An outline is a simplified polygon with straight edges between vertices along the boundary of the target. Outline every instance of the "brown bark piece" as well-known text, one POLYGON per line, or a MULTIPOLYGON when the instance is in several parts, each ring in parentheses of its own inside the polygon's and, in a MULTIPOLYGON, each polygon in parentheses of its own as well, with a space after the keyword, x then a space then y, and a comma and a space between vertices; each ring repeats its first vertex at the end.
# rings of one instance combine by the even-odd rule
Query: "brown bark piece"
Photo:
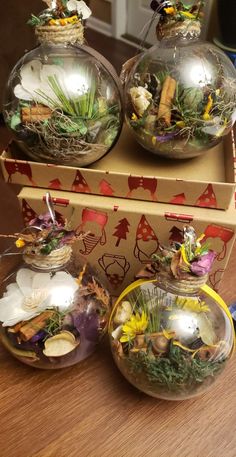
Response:
POLYGON ((53 311, 47 310, 41 314, 25 324, 25 325, 20 328, 20 334, 21 338, 25 341, 29 340, 42 329, 44 328, 48 319, 52 317, 55 313, 55 311, 53 311))

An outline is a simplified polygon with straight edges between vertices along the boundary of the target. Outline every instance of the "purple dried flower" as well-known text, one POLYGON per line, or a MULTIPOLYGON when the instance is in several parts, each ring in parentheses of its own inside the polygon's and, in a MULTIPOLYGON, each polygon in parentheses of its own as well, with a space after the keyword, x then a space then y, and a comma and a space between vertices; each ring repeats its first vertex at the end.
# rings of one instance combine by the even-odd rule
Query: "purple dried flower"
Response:
POLYGON ((39 215, 33 219, 29 222, 29 226, 35 226, 40 228, 45 229, 52 227, 52 221, 51 216, 49 212, 46 213, 41 215, 39 215))
POLYGON ((216 256, 216 253, 212 251, 209 251, 208 253, 202 256, 197 260, 191 263, 191 264, 190 268, 192 273, 198 276, 203 276, 209 272, 216 256))
POLYGON ((76 237, 76 235, 75 231, 71 230, 72 231, 65 231, 62 238, 61 238, 60 242, 59 247, 61 247, 67 244, 71 244, 75 241, 76 237))
POLYGON ((43 339, 48 334, 44 331, 42 330, 40 331, 31 338, 30 341, 32 343, 34 343, 43 339))
POLYGON ((173 139, 173 138, 178 134, 173 132, 162 136, 155 136, 156 140, 161 143, 164 143, 173 139))
POLYGON ((85 312, 83 312, 78 315, 74 317, 74 325, 79 332, 81 336, 83 336, 88 340, 93 342, 97 342, 99 337, 99 323, 98 316, 96 312, 89 313, 85 312))

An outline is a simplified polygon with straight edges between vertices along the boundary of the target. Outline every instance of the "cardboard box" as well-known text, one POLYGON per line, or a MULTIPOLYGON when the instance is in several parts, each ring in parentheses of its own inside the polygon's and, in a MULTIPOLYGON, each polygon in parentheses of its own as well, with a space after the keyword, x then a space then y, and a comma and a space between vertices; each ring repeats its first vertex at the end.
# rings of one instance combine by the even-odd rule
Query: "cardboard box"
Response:
MULTIPOLYGON (((102 280, 108 284, 113 294, 117 295, 133 280, 135 275, 157 250, 160 244, 168 245, 171 240, 181 241, 183 225, 188 224, 193 225, 200 236, 203 232, 210 243, 212 249, 217 252, 217 257, 209 279, 209 284, 217 290, 228 261, 235 238, 236 230, 236 215, 233 198, 228 210, 223 212, 215 209, 184 207, 180 208, 174 205, 117 198, 109 198, 101 196, 83 195, 70 192, 51 191, 58 217, 65 217, 78 232, 83 233, 90 232, 83 241, 78 241, 76 251, 89 259, 88 260, 97 270, 102 280)), ((45 197, 46 189, 23 188, 18 197, 22 208, 25 223, 35 216, 46 211, 45 197)))
POLYGON ((77 168, 54 165, 29 161, 17 144, 13 142, 9 145, 8 149, 2 153, 0 160, 5 182, 20 184, 26 186, 71 191, 78 193, 98 195, 114 198, 119 197, 128 199, 161 202, 171 204, 196 206, 202 208, 227 209, 235 191, 236 175, 236 153, 233 132, 221 143, 201 156, 193 159, 183 160, 166 160, 157 157, 142 148, 133 138, 128 130, 124 128, 121 136, 115 147, 103 158, 87 168, 77 168))

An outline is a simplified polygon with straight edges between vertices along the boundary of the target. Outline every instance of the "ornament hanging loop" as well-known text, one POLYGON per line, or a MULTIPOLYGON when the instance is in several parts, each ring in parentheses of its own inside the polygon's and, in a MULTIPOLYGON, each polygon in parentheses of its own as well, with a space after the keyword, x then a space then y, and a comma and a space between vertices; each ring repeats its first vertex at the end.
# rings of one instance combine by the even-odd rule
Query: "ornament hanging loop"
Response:
POLYGON ((50 214, 51 220, 52 218, 53 225, 56 225, 56 216, 55 212, 52 198, 49 192, 47 192, 46 195, 46 203, 48 210, 50 214))

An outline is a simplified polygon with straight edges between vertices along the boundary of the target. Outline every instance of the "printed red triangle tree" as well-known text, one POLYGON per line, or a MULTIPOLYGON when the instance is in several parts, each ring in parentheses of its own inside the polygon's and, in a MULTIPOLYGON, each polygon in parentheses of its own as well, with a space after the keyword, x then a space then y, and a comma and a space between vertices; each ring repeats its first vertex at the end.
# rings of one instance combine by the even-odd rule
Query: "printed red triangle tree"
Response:
POLYGON ((125 240, 127 239, 127 233, 129 233, 129 228, 130 224, 126 218, 120 220, 118 225, 114 228, 117 230, 113 233, 113 236, 117 237, 117 241, 115 246, 119 246, 119 244, 122 239, 125 240))
POLYGON ((182 243, 183 241, 183 231, 178 228, 175 226, 174 225, 170 231, 170 235, 169 240, 171 242, 175 242, 182 243))
POLYGON ((23 220, 25 225, 29 225, 27 224, 33 219, 37 217, 37 213, 32 209, 25 199, 22 199, 22 212, 23 220))
POLYGON ((61 182, 60 180, 56 178, 56 179, 50 181, 49 184, 48 188, 51 189, 61 189, 61 182))
POLYGON ((195 204, 196 206, 203 207, 210 207, 217 208, 217 201, 216 196, 214 192, 212 184, 209 184, 202 194, 200 196, 195 204))
POLYGON ((78 170, 77 169, 76 175, 74 181, 72 185, 72 189, 71 190, 75 192, 87 193, 91 193, 91 190, 87 182, 80 171, 78 170))
POLYGON ((101 195, 112 196, 114 193, 114 191, 111 186, 110 183, 103 179, 100 183, 99 185, 100 189, 100 193, 101 195))
POLYGON ((175 195, 174 195, 172 199, 170 201, 171 204, 184 204, 186 200, 185 194, 183 193, 175 195))

